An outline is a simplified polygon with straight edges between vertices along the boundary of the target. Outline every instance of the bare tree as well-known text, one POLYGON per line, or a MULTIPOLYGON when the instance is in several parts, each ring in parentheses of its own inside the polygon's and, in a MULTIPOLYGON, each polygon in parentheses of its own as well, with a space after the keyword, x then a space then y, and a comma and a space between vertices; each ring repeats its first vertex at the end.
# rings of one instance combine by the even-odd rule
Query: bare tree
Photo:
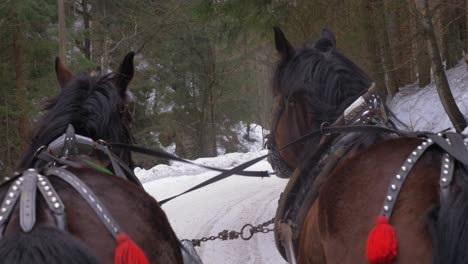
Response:
POLYGON ((438 93, 445 110, 449 117, 457 132, 461 132, 466 128, 467 124, 466 120, 458 108, 451 92, 443 67, 432 22, 432 16, 430 12, 428 0, 415 0, 416 6, 420 16, 419 20, 424 31, 424 34, 427 42, 429 55, 431 59, 431 63, 433 70, 434 77, 438 93))
POLYGON ((58 11, 59 29, 58 34, 59 32, 59 56, 61 60, 62 61, 66 63, 67 60, 66 55, 67 38, 66 37, 66 26, 65 9, 65 5, 64 0, 58 0, 58 11))

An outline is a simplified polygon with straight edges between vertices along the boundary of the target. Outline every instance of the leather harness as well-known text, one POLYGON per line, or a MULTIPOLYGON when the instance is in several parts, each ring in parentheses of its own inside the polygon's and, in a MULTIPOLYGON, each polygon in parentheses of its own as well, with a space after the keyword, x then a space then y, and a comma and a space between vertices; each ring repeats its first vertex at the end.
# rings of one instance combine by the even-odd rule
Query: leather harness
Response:
POLYGON ((301 231, 308 213, 318 196, 322 185, 340 161, 346 158, 349 153, 358 147, 355 143, 365 132, 376 132, 390 137, 403 136, 424 138, 424 141, 408 157, 389 185, 380 214, 386 216, 389 220, 397 197, 406 178, 415 164, 428 148, 434 145, 438 146, 445 152, 443 156, 440 180, 442 203, 449 194, 456 160, 468 168, 468 150, 466 149, 463 135, 449 132, 436 134, 427 132, 419 133, 406 132, 395 130, 389 121, 384 107, 375 91, 374 83, 366 93, 347 108, 343 114, 334 124, 327 128, 317 149, 308 161, 308 166, 297 169, 290 179, 280 198, 275 220, 275 241, 280 254, 290 263, 296 263, 296 253, 301 231))
POLYGON ((125 178, 140 186, 141 184, 131 170, 119 159, 108 148, 102 141, 96 142, 89 138, 75 134, 73 127, 70 124, 65 134, 53 141, 49 146, 40 148, 36 153, 36 160, 34 168, 27 169, 21 173, 17 173, 12 179, 8 178, 0 185, 10 184, 10 186, 0 208, 0 238, 2 237, 6 225, 18 200, 19 200, 20 222, 20 226, 23 232, 29 232, 34 228, 36 221, 36 200, 38 195, 41 195, 48 206, 54 217, 57 227, 62 230, 66 231, 65 205, 50 182, 49 177, 57 177, 71 185, 90 206, 113 237, 115 238, 121 229, 110 213, 99 199, 88 186, 75 175, 64 168, 56 166, 83 167, 83 164, 78 162, 66 159, 71 156, 79 154, 79 148, 97 149, 107 154, 113 166, 114 172, 117 176, 125 178))
MULTIPOLYGON (((67 167, 82 168, 84 164, 68 159, 71 155, 77 155, 82 152, 88 153, 96 149, 107 155, 111 163, 114 175, 128 180, 141 187, 144 192, 142 185, 131 169, 115 154, 109 150, 107 143, 101 140, 95 141, 87 137, 76 135, 73 126, 69 125, 65 133, 47 146, 43 146, 36 151, 36 161, 33 168, 28 169, 20 173, 15 173, 14 178, 7 177, 0 185, 11 184, 1 204, 0 211, 0 240, 3 236, 5 228, 16 204, 20 199, 20 226, 23 232, 29 232, 34 228, 36 221, 36 208, 37 188, 54 216, 57 228, 66 231, 65 205, 50 182, 49 177, 56 177, 67 183, 77 191, 93 210, 115 240, 118 233, 122 232, 121 228, 101 201, 87 185, 71 172, 65 169, 67 167)), ((179 243, 184 263, 202 264, 202 262, 191 244, 179 243)), ((105 167, 99 170, 106 172, 105 167)), ((86 160, 81 160, 88 164, 86 160)))

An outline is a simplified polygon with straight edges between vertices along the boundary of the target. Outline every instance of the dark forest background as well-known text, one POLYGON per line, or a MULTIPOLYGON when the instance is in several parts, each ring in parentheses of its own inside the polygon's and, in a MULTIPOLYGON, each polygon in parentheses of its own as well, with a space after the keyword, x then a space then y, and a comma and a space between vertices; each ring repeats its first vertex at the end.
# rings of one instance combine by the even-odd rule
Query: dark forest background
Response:
MULTIPOLYGON (((442 60, 446 69, 453 67, 467 52, 468 0, 414 0, 163 0, 0 0, 0 167, 2 171, 11 171, 27 142, 31 126, 40 113, 41 105, 59 90, 53 69, 55 57, 60 56, 74 72, 91 71, 99 66, 104 73, 114 69, 128 51, 136 51, 137 73, 130 87, 136 100, 134 133, 139 144, 157 148, 175 143, 177 155, 190 159, 216 155, 217 148, 222 148, 229 152, 242 150, 238 137, 239 122, 246 124, 258 124, 268 129, 270 122, 270 103, 269 84, 276 57, 273 40, 272 26, 279 25, 295 46, 311 45, 325 26, 336 34, 339 49, 364 69, 375 79, 382 94, 390 98, 398 92, 398 87, 417 82, 422 87, 431 82, 431 68, 439 75, 442 60)), ((147 166, 154 165, 155 161, 139 157, 137 163, 147 166)))

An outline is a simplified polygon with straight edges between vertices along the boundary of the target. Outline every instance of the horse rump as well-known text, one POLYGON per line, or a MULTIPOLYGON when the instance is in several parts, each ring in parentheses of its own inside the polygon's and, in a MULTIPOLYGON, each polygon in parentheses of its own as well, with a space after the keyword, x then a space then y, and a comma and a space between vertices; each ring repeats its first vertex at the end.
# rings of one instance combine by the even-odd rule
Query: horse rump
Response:
POLYGON ((468 262, 468 252, 465 247, 468 243, 468 172, 465 166, 458 164, 454 173, 455 178, 450 195, 446 198, 442 197, 441 204, 434 207, 430 212, 428 218, 428 223, 430 232, 433 239, 433 246, 434 250, 433 261, 434 264, 442 264, 444 263, 459 264, 468 262))
POLYGON ((91 251, 80 241, 72 235, 53 227, 36 227, 32 232, 28 233, 20 232, 7 236, 0 240, 0 263, 11 264, 28 264, 32 263, 39 264, 60 264, 64 263, 71 264, 95 264, 99 263, 97 259, 91 251))

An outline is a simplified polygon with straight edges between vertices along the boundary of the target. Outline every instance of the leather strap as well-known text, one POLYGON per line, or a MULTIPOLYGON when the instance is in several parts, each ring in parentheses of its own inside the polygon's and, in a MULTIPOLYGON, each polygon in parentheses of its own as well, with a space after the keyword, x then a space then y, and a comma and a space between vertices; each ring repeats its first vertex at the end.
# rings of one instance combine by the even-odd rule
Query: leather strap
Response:
POLYGON ((428 139, 424 141, 409 155, 400 168, 397 174, 392 178, 387 191, 385 198, 384 204, 379 215, 383 215, 390 219, 395 203, 405 181, 407 177, 416 163, 422 156, 429 147, 435 143, 432 139, 428 139))
POLYGON ((30 232, 33 228, 35 224, 36 220, 36 198, 37 176, 38 174, 36 170, 32 169, 29 169, 23 172, 23 178, 24 180, 21 188, 20 209, 20 226, 24 232, 30 232))
POLYGON ((64 169, 56 167, 52 167, 45 170, 45 175, 49 176, 54 176, 58 177, 66 182, 72 186, 89 205, 95 212, 105 226, 114 238, 116 238, 121 229, 120 227, 103 204, 89 187, 74 174, 64 169))
POLYGON ((10 217, 14 207, 19 199, 21 190, 21 186, 24 180, 21 176, 18 179, 13 182, 12 183, 9 188, 3 200, 2 204, 0 208, 0 239, 3 235, 3 231, 5 226, 7 222, 10 217))
MULTIPOLYGON (((129 144, 119 143, 108 143, 113 148, 117 148, 129 150, 138 153, 156 157, 164 159, 173 160, 211 170, 221 172, 228 172, 231 170, 222 169, 195 163, 191 161, 183 159, 165 152, 160 151, 129 144)), ((268 177, 271 175, 266 171, 237 171, 236 175, 254 177, 268 177)))
POLYGON ((162 205, 167 202, 182 195, 196 190, 208 185, 226 178, 232 175, 242 171, 246 168, 249 167, 254 164, 267 157, 269 155, 267 154, 254 159, 237 166, 234 168, 228 171, 222 173, 214 177, 195 186, 181 193, 159 201, 159 204, 162 205))
POLYGON ((52 212, 55 218, 58 229, 65 230, 66 228, 65 207, 63 202, 50 182, 47 177, 38 174, 38 179, 37 186, 39 190, 47 204, 49 208, 52 212))

